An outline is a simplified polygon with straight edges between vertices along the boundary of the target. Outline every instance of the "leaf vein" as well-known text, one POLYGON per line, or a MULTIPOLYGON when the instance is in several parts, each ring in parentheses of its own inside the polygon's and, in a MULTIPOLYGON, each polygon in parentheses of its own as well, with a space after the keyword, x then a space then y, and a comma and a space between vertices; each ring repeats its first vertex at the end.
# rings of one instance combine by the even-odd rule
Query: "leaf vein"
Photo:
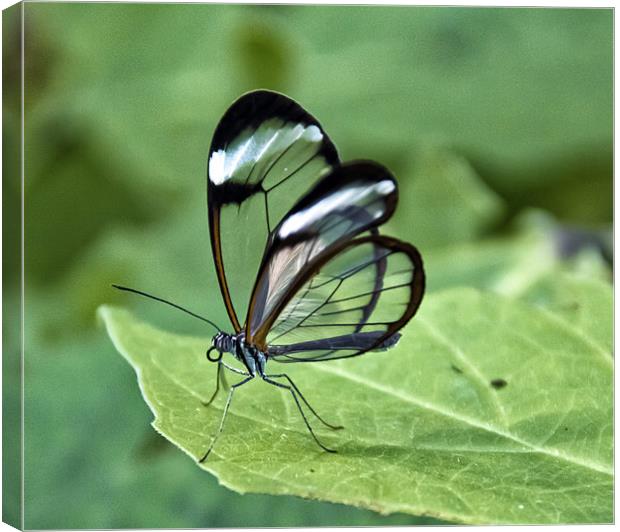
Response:
POLYGON ((542 448, 533 443, 523 439, 500 428, 468 416, 460 414, 455 411, 446 409, 440 406, 394 389, 390 387, 367 379, 336 366, 324 364, 315 366, 316 370, 340 376, 386 394, 423 409, 428 410, 449 418, 454 419, 468 425, 503 437, 527 448, 534 452, 550 456, 608 475, 613 476, 613 468, 596 462, 562 452, 556 449, 548 449, 542 448))

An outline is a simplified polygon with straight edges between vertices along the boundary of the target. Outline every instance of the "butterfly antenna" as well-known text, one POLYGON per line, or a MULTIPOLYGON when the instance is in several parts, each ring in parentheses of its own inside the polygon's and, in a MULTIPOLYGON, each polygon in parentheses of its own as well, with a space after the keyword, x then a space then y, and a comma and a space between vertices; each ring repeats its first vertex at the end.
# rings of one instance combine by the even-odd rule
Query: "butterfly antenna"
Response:
POLYGON ((143 292, 139 290, 135 289, 114 284, 112 284, 113 287, 119 290, 133 293, 158 301, 166 304, 184 312, 209 324, 221 332, 223 330, 218 327, 215 323, 210 320, 195 313, 176 304, 156 296, 143 292))

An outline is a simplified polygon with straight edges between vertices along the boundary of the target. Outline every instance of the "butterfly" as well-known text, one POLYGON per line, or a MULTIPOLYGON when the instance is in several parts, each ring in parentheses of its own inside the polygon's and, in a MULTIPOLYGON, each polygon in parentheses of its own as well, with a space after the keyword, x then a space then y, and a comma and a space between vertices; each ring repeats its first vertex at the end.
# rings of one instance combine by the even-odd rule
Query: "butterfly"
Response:
POLYGON ((322 419, 286 372, 267 373, 267 362, 286 363, 319 362, 355 357, 371 351, 383 351, 395 345, 401 337, 399 330, 416 314, 424 295, 425 277, 421 255, 412 244, 380 234, 379 229, 394 213, 398 197, 397 181, 387 168, 368 159, 341 163, 335 146, 318 121, 295 101, 282 94, 261 89, 240 96, 225 113, 214 131, 208 158, 207 187, 209 235, 220 291, 232 328, 225 332, 212 321, 173 303, 138 290, 117 285, 113 286, 163 302, 211 324, 217 331, 205 356, 217 365, 216 388, 206 407, 217 397, 225 369, 243 377, 230 387, 220 424, 200 462, 206 461, 222 431, 235 390, 258 376, 266 383, 289 391, 313 439, 325 451, 335 453, 318 439, 301 404, 319 421, 331 429, 342 429, 322 419), (241 363, 243 369, 229 365, 222 359, 225 352, 241 363))

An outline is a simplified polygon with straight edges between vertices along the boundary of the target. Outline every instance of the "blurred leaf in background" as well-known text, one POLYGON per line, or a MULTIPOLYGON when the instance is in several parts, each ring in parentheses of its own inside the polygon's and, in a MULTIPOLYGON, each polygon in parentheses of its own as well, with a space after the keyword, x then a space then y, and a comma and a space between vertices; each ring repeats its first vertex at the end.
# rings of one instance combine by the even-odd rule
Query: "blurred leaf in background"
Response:
MULTIPOLYGON (((361 525, 413 524, 421 520, 405 515, 381 516, 368 511, 293 498, 233 494, 195 467, 194 463, 152 432, 149 411, 142 400, 133 373, 95 324, 95 310, 102 302, 130 305, 159 328, 205 337, 210 333, 182 315, 114 293, 109 287, 114 281, 157 293, 210 316, 215 322, 227 322, 214 275, 206 225, 205 180, 207 151, 216 122, 231 102, 245 91, 262 88, 284 91, 317 116, 345 159, 370 158, 387 165, 399 179, 401 205, 386 231, 419 245, 426 262, 430 293, 465 285, 547 305, 551 297, 567 316, 580 312, 554 295, 576 288, 592 306, 611 294, 609 263, 601 257, 612 222, 612 10, 377 7, 29 3, 25 5, 26 203, 26 528, 64 528, 361 525), (575 235, 571 253, 565 253, 566 235, 575 235)), ((5 204, 18 193, 5 185, 5 204)), ((5 60, 20 48, 4 48, 5 60)), ((581 327, 592 327, 582 315, 581 327)))

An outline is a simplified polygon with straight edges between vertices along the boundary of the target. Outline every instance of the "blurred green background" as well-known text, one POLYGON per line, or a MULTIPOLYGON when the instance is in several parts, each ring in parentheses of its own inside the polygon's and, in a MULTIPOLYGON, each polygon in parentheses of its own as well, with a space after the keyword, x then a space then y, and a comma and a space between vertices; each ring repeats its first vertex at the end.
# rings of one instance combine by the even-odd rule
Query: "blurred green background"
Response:
MULTIPOLYGON (((214 126, 229 104, 243 92, 259 88, 277 89, 296 99, 322 122, 345 160, 370 157, 388 166, 400 180, 401 206, 385 231, 417 244, 426 260, 429 291, 462 283, 511 294, 518 289, 502 274, 519 265, 578 262, 578 268, 610 279, 612 200, 612 10, 105 4, 26 3, 25 10, 25 194, 26 201, 25 528, 71 528, 368 525, 414 524, 433 520, 402 515, 382 516, 368 511, 293 498, 238 494, 228 491, 150 428, 151 414, 142 399, 133 373, 95 321, 95 309, 104 302, 133 307, 140 316, 168 330, 206 336, 212 333, 181 314, 112 290, 113 282, 157 293, 225 324, 225 317, 213 271, 207 228, 205 193, 206 156, 214 126), (552 256, 539 254, 542 245, 552 256)), ((5 94, 5 132, 19 124, 19 92, 5 94)), ((4 52, 5 67, 19 60, 19 25, 10 29, 4 52)), ((4 205, 19 205, 18 182, 4 182, 4 205)), ((5 281, 5 305, 19 301, 5 281)), ((18 273, 9 266, 4 278, 17 282, 18 273)), ((20 238, 15 227, 4 238, 20 238)))

